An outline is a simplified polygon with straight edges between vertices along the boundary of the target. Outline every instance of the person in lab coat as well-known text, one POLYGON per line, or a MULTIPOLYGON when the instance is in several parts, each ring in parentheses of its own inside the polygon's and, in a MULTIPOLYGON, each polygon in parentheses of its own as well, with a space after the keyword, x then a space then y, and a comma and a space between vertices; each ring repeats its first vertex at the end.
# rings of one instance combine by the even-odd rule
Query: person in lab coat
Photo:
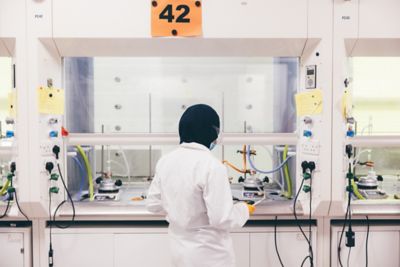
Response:
POLYGON ((169 232, 173 266, 178 267, 235 267, 235 258, 230 233, 231 229, 242 227, 248 219, 250 213, 254 212, 254 207, 243 202, 233 204, 232 195, 226 168, 210 151, 215 145, 219 133, 220 123, 218 113, 208 105, 199 104, 190 107, 185 111, 180 120, 179 125, 180 145, 177 149, 161 158, 157 164, 155 175, 148 192, 147 209, 153 213, 166 215, 166 219, 169 223, 169 232))

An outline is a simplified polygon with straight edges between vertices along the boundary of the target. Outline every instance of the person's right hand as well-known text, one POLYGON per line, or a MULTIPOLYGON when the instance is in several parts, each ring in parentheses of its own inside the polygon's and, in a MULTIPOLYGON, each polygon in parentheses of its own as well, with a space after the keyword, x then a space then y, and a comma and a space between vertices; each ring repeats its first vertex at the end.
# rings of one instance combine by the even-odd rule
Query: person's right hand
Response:
POLYGON ((247 204, 248 210, 249 210, 249 214, 251 215, 255 212, 255 208, 256 209, 254 205, 247 204))

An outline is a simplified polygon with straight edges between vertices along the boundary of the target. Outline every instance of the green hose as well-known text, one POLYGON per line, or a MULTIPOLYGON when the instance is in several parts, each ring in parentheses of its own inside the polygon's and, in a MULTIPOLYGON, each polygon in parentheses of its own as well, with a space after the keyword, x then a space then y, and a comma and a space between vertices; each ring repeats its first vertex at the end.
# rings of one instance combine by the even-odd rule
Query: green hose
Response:
POLYGON ((81 155, 84 161, 85 166, 87 173, 89 188, 89 197, 90 201, 93 201, 94 199, 94 189, 92 172, 88 157, 87 156, 81 146, 77 145, 79 146, 76 146, 77 149, 79 154, 81 155))
MULTIPOLYGON (((285 193, 285 194, 287 198, 291 198, 292 196, 292 181, 290 175, 288 164, 287 162, 284 166, 284 175, 285 181, 287 185, 287 190, 285 193)), ((288 150, 288 145, 285 145, 283 153, 283 160, 284 162, 287 158, 288 150)))
POLYGON ((6 193, 8 188, 10 185, 10 181, 8 178, 6 182, 0 191, 0 196, 2 196, 6 193))
POLYGON ((365 200, 365 198, 358 190, 358 188, 353 179, 352 178, 351 183, 354 195, 359 199, 361 200, 365 200))

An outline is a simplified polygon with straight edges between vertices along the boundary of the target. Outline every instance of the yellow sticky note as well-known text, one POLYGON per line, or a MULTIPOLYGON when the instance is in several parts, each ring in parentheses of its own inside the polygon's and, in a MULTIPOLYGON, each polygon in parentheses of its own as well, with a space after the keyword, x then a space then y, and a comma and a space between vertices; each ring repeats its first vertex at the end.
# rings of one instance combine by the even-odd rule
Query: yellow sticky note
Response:
POLYGON ((308 90, 305 92, 299 93, 295 95, 296 108, 297 116, 315 115, 320 114, 322 113, 323 109, 323 99, 322 90, 318 89, 313 89, 315 90, 308 90))
POLYGON ((342 97, 341 106, 341 110, 343 117, 344 118, 351 117, 352 103, 352 97, 349 91, 347 90, 345 90, 342 97))
POLYGON ((64 106, 65 101, 64 90, 62 89, 51 88, 45 87, 39 87, 37 90, 38 99, 38 103, 39 113, 46 114, 64 115, 64 106))
POLYGON ((8 108, 9 116, 13 118, 16 118, 16 90, 13 89, 8 95, 8 108))

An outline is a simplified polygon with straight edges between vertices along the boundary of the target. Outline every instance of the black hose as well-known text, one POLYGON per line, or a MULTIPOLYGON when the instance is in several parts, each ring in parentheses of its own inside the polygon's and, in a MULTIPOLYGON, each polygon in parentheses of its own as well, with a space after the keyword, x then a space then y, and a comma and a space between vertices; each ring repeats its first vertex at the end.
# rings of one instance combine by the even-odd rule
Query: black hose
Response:
POLYGON ((66 224, 60 224, 56 221, 56 217, 59 210, 64 204, 68 202, 67 200, 63 200, 57 207, 53 215, 53 220, 52 220, 54 224, 57 228, 64 229, 68 228, 73 225, 73 224, 75 220, 75 216, 76 214, 74 202, 63 177, 59 163, 57 163, 58 173, 59 171, 60 176, 63 186, 67 193, 67 196, 70 202, 72 207, 73 213, 70 223, 65 225, 66 224))
POLYGON ((1 219, 7 216, 10 206, 10 199, 7 200, 7 205, 5 210, 3 214, 1 216, 0 214, 0 219, 1 219))
POLYGON ((370 229, 369 218, 370 217, 366 216, 367 225, 367 229, 366 244, 366 267, 368 267, 368 247, 369 235, 370 229))
POLYGON ((281 258, 278 248, 277 241, 277 224, 278 216, 275 216, 274 231, 274 236, 275 250, 280 263, 281 267, 284 267, 284 265, 281 258))
POLYGON ((18 192, 14 191, 15 201, 19 210, 23 216, 24 216, 27 221, 31 221, 30 220, 28 217, 23 211, 20 206, 18 200, 17 193, 18 192))
POLYGON ((295 218, 296 223, 301 232, 305 239, 308 244, 310 253, 303 261, 302 266, 308 258, 310 258, 311 266, 313 266, 312 251, 312 245, 309 239, 305 233, 300 223, 299 222, 296 209, 296 203, 303 186, 305 179, 303 178, 298 190, 295 197, 293 207, 293 214, 295 218))

